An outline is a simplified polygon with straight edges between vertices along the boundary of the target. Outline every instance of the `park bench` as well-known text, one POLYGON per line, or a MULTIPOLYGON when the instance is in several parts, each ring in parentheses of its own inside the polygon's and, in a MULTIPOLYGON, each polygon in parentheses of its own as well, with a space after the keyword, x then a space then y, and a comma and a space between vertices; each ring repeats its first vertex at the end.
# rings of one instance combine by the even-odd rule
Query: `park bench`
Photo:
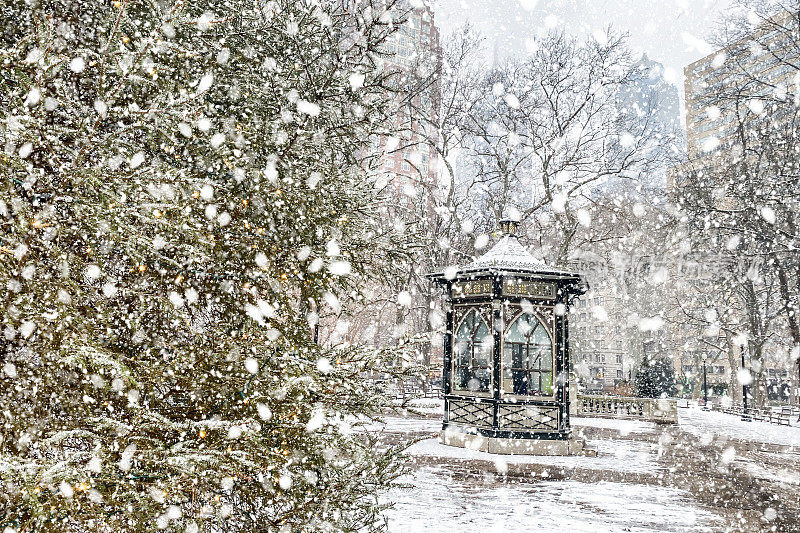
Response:
POLYGON ((733 404, 729 406, 722 408, 723 413, 740 416, 743 414, 743 407, 738 404, 733 404))
POLYGON ((783 406, 778 408, 774 408, 771 413, 770 422, 775 423, 781 425, 791 425, 792 407, 788 406, 783 406))
MULTIPOLYGON (((791 406, 781 406, 763 409, 748 408, 747 413, 752 420, 760 421, 789 426, 796 417, 800 417, 800 410, 791 406)), ((731 404, 733 405, 721 407, 721 411, 726 414, 741 416, 745 413, 742 404, 731 404)))

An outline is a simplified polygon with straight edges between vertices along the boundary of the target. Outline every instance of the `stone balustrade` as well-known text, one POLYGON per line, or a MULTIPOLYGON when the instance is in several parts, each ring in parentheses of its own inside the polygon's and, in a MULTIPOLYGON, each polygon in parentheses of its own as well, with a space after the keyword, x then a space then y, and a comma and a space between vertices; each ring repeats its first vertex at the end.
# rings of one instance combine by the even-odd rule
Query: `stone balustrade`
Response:
POLYGON ((582 395, 578 394, 571 415, 581 417, 592 417, 641 420, 662 423, 677 423, 677 400, 654 398, 615 397, 596 395, 582 395))

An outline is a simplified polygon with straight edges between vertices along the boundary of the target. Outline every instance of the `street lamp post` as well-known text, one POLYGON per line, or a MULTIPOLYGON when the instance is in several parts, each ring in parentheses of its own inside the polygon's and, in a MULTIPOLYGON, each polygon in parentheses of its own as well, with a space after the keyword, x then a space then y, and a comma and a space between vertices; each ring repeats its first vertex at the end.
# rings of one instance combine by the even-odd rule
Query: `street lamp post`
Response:
POLYGON ((704 405, 703 410, 709 410, 708 405, 707 379, 706 363, 706 359, 704 357, 703 362, 703 385, 704 401, 704 405))

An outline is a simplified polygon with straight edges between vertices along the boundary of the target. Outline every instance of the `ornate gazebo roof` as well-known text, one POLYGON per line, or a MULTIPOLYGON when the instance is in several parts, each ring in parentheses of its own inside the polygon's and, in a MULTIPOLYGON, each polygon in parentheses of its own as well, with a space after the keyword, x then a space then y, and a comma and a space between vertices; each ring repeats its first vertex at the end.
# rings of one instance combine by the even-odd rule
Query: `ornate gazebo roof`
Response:
POLYGON ((481 256, 462 267, 456 267, 455 276, 450 268, 431 274, 429 278, 441 283, 453 279, 474 278, 483 275, 496 275, 509 274, 525 277, 533 276, 546 279, 553 279, 583 282, 583 278, 580 274, 563 269, 549 266, 543 261, 533 256, 518 240, 516 234, 518 222, 511 219, 504 219, 499 222, 504 234, 496 244, 481 256))

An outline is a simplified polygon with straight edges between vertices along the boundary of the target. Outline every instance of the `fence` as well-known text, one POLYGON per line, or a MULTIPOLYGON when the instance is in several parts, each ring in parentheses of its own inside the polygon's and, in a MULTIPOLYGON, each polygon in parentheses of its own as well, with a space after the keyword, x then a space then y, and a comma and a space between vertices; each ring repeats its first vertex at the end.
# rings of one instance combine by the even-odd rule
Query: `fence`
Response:
POLYGON ((616 397, 588 395, 577 395, 577 404, 573 414, 583 417, 591 417, 640 420, 662 423, 677 423, 677 404, 675 400, 663 399, 616 397))
POLYGON ((442 387, 431 385, 421 386, 418 382, 411 383, 387 382, 389 381, 376 383, 387 397, 399 400, 404 400, 416 398, 443 398, 442 387))
POLYGON ((745 411, 742 404, 733 404, 729 406, 723 406, 720 410, 724 413, 740 416, 747 415, 754 420, 789 426, 794 421, 800 422, 800 409, 795 407, 787 406, 774 407, 761 409, 753 408, 749 408, 745 411))

